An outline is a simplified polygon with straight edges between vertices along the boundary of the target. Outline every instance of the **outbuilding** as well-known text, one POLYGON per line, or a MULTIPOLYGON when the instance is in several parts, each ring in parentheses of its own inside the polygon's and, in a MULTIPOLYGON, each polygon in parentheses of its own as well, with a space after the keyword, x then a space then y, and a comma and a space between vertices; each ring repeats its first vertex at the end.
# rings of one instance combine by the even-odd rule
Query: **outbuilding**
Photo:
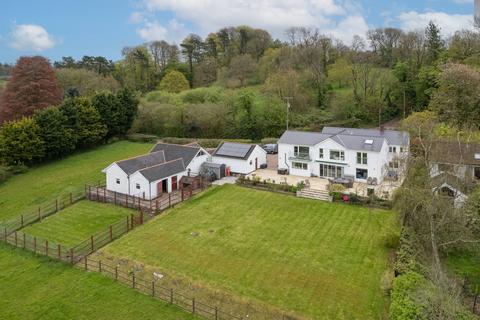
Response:
POLYGON ((254 144, 247 144, 227 142, 222 142, 212 154, 212 163, 225 164, 228 172, 235 174, 242 174, 247 175, 259 169, 262 165, 266 165, 267 161, 267 154, 265 150, 258 145, 254 144))
POLYGON ((157 143, 149 154, 115 162, 102 171, 106 174, 106 188, 107 190, 148 199, 154 199, 160 196, 164 193, 169 193, 181 187, 180 180, 185 176, 195 176, 200 173, 201 165, 209 158, 209 154, 204 149, 197 145, 177 145, 173 144, 157 143))

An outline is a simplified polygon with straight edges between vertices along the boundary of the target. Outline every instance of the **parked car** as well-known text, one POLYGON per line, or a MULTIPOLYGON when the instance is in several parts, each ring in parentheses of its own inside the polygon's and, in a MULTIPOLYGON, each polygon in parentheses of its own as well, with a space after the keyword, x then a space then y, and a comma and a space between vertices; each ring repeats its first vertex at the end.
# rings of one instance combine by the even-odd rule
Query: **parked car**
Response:
POLYGON ((277 154, 278 152, 278 145, 276 144, 267 144, 263 146, 263 149, 269 154, 277 154))

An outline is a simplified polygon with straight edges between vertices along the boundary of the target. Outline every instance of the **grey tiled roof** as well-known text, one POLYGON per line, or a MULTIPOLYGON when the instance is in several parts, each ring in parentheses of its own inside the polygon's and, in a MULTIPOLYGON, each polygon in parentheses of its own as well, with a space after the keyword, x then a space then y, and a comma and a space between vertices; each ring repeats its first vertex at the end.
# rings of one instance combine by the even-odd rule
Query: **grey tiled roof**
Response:
POLYGON ((331 137, 331 135, 317 132, 312 132, 290 131, 285 131, 277 143, 282 144, 293 144, 309 146, 313 146, 331 137))
POLYGON ((200 147, 196 146, 180 145, 161 143, 157 143, 151 151, 152 152, 164 151, 165 155, 165 160, 168 161, 175 160, 180 158, 183 159, 185 166, 188 166, 190 163, 200 150, 200 147))
POLYGON ((402 131, 390 130, 370 129, 352 128, 330 127, 324 127, 321 133, 332 134, 339 134, 357 136, 376 138, 385 138, 390 145, 404 145, 408 144, 409 137, 407 133, 402 131))
POLYGON ((182 158, 174 160, 143 169, 139 171, 146 179, 150 182, 156 181, 179 173, 185 171, 185 166, 182 158))
POLYGON ((381 149, 385 140, 390 145, 403 145, 408 144, 408 134, 404 132, 389 130, 361 129, 330 127, 325 127, 322 132, 313 132, 287 131, 283 134, 278 143, 310 146, 314 146, 327 139, 331 139, 348 149, 355 150, 379 152, 381 149), (366 143, 367 140, 372 140, 371 144, 366 143))
POLYGON ((149 154, 136 157, 116 162, 116 163, 128 176, 139 170, 166 162, 164 151, 160 151, 158 152, 154 152, 149 154))

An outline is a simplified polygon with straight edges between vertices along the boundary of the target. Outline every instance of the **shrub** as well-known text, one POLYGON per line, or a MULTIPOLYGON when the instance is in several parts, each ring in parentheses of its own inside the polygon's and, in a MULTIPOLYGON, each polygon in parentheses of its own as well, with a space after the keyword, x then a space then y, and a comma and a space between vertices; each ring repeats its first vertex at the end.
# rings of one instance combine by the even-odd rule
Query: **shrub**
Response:
POLYGON ((339 184, 330 184, 328 187, 330 192, 335 193, 341 193, 345 191, 346 189, 343 185, 339 184))
POLYGON ((414 295, 417 289, 425 282, 425 278, 416 272, 409 272, 398 277, 393 281, 393 285, 389 315, 389 319, 394 320, 424 319, 426 318, 422 314, 422 307, 415 302, 414 295))
POLYGON ((279 139, 277 138, 264 138, 261 140, 261 144, 265 145, 266 144, 277 144, 277 143, 279 139))

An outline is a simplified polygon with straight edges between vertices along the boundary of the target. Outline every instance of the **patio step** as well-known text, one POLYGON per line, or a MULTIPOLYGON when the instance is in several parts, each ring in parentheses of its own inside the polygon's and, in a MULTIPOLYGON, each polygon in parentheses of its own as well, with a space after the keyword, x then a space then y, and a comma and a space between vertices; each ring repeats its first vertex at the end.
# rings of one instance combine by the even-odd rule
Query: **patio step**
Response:
POLYGON ((323 190, 311 189, 304 189, 300 191, 297 191, 297 197, 307 198, 317 200, 327 201, 330 202, 332 201, 332 197, 330 196, 328 191, 323 190))

